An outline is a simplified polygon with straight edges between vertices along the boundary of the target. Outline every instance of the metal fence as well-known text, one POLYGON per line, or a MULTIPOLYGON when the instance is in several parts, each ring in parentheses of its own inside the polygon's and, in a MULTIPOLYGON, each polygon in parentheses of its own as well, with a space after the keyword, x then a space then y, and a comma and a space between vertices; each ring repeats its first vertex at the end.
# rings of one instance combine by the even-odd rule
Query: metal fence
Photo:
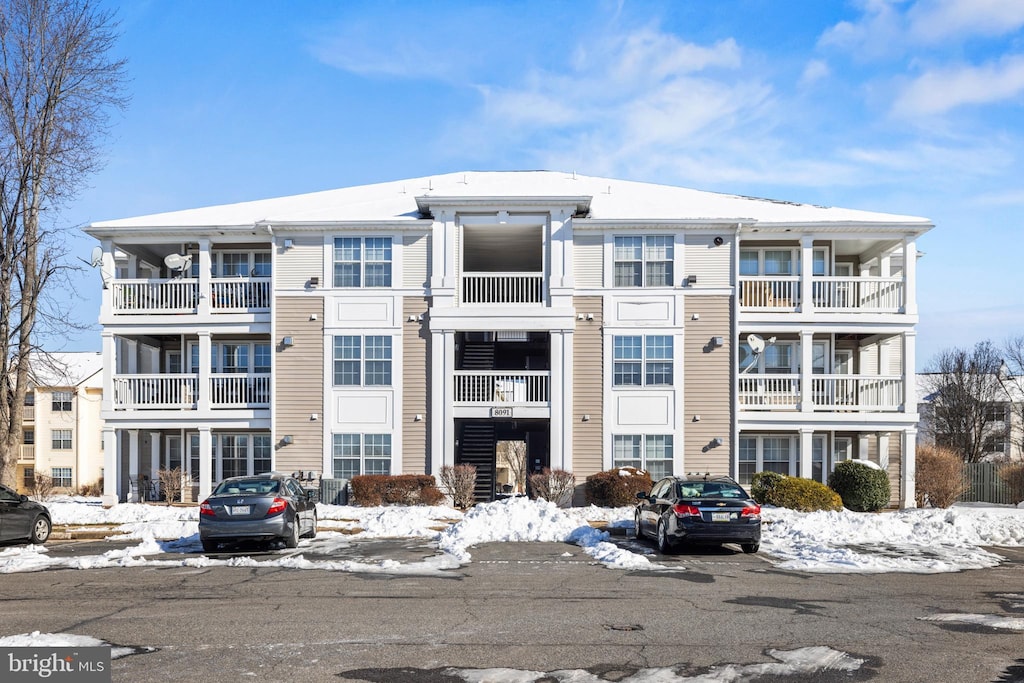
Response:
POLYGON ((1011 466, 1011 463, 966 463, 964 469, 964 479, 965 491, 959 500, 963 502, 985 502, 999 504, 1014 504, 1018 502, 1017 497, 1011 487, 1001 476, 1002 471, 1011 466))

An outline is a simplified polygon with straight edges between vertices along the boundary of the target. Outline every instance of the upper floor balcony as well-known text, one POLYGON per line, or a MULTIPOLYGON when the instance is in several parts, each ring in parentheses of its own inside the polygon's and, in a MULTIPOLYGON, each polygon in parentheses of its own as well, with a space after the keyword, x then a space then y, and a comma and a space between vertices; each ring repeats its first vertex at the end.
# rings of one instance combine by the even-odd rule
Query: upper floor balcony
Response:
POLYGON ((35 444, 23 444, 17 460, 18 464, 30 464, 35 462, 35 444))
POLYGON ((201 285, 199 279, 183 278, 136 279, 119 279, 111 281, 112 299, 112 314, 117 315, 178 315, 199 313, 203 301, 208 302, 209 313, 213 314, 269 312, 271 299, 271 277, 242 277, 211 278, 201 285))
POLYGON ((266 373, 213 373, 205 383, 201 383, 197 373, 163 373, 159 374, 122 374, 113 376, 113 410, 197 410, 201 402, 208 402, 210 409, 258 409, 270 407, 271 393, 271 375, 266 373))
POLYGON ((534 406, 548 406, 550 402, 550 371, 504 371, 460 370, 454 372, 454 401, 457 406, 484 405, 495 407, 534 406))
POLYGON ((804 300, 802 283, 800 276, 740 276, 740 310, 782 312, 809 311, 856 313, 862 312, 881 313, 900 313, 904 311, 905 301, 905 290, 903 279, 899 277, 855 276, 812 276, 810 284, 810 299, 804 300))
MULTIPOLYGON (((900 412, 904 407, 904 377, 893 375, 856 375, 835 374, 811 376, 809 398, 811 412, 900 412)), ((739 379, 739 410, 760 411, 797 411, 803 408, 801 377, 797 374, 770 374, 766 375, 741 375, 739 379)))

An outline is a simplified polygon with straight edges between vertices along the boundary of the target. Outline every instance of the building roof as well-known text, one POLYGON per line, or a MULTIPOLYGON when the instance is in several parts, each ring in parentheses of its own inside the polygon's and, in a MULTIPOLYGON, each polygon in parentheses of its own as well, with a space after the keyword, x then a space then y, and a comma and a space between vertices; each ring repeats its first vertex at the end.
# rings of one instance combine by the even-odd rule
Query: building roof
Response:
POLYGON ((683 220, 718 222, 757 222, 761 224, 880 224, 903 227, 922 232, 932 226, 926 218, 795 203, 703 191, 679 187, 581 175, 572 172, 542 171, 483 172, 470 171, 337 189, 298 195, 178 211, 93 223, 88 231, 103 232, 108 229, 139 228, 240 227, 261 224, 275 225, 371 221, 414 221, 431 207, 471 198, 489 200, 482 203, 514 203, 515 198, 526 200, 550 199, 554 203, 575 204, 587 212, 588 218, 599 221, 633 220, 638 221, 683 220))
POLYGON ((98 352, 46 352, 30 354, 30 379, 36 387, 71 387, 82 386, 92 388, 102 388, 102 354, 98 352))

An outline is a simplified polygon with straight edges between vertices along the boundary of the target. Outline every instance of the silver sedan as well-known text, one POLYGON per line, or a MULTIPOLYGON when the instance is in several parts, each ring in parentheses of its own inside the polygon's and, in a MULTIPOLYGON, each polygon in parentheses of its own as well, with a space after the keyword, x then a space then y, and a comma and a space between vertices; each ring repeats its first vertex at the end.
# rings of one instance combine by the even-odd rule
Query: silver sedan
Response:
POLYGON ((316 534, 316 494, 303 489, 297 480, 279 473, 228 478, 220 482, 208 498, 200 504, 199 531, 204 551, 213 552, 221 544, 249 540, 282 541, 286 547, 293 548, 298 545, 300 537, 314 538, 316 534))

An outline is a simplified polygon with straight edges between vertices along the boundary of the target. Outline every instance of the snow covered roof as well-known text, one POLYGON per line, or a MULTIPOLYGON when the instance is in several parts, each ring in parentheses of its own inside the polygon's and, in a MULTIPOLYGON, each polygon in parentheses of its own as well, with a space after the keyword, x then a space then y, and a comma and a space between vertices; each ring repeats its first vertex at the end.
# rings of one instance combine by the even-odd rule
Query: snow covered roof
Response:
POLYGON ((55 352, 51 353, 33 353, 30 358, 30 373, 32 382, 38 387, 68 387, 81 386, 96 388, 102 388, 102 354, 98 352, 55 352))
POLYGON ((595 221, 633 220, 638 221, 683 220, 718 222, 748 221, 763 224, 881 224, 923 231, 932 226, 926 218, 786 202, 703 191, 679 187, 550 171, 470 171, 337 189, 298 195, 186 210, 93 223, 87 231, 96 233, 119 228, 171 228, 252 226, 258 224, 274 225, 371 221, 415 221, 433 206, 449 205, 471 200, 486 204, 534 204, 539 201, 574 205, 587 212, 588 218, 595 221))

